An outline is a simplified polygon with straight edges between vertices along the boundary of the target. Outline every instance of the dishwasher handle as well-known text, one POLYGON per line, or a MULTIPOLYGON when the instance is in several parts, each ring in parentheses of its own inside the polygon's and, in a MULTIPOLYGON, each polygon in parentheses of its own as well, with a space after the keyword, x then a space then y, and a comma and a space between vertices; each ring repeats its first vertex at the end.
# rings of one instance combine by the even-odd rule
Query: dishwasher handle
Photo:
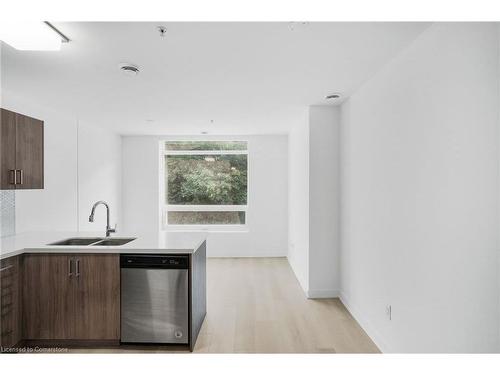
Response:
POLYGON ((138 268, 161 269, 188 269, 189 265, 189 257, 186 255, 147 255, 131 254, 129 255, 121 255, 120 260, 121 268, 138 268))

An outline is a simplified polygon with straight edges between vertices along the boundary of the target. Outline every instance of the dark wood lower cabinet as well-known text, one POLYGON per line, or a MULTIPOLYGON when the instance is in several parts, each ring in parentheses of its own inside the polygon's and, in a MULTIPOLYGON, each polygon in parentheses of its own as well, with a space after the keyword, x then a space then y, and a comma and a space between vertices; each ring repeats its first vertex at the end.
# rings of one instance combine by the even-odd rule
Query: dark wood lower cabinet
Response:
MULTIPOLYGON (((0 285, 1 297, 0 344, 3 349, 15 346, 44 346, 83 347, 115 346, 120 344, 120 254, 33 254, 28 253, 1 260, 1 280, 0 285)), ((193 350, 206 314, 206 243, 204 242, 196 252, 190 255, 189 290, 189 349, 193 350)))
POLYGON ((206 240, 195 253, 190 255, 190 314, 189 318, 190 324, 190 350, 193 351, 206 314, 206 240))
POLYGON ((90 340, 120 340, 120 270, 119 255, 107 254, 91 255, 79 255, 76 260, 79 274, 76 278, 77 288, 76 292, 75 331, 75 337, 79 339, 90 340))
POLYGON ((23 291, 23 310, 22 314, 23 334, 24 339, 64 339, 74 337, 73 321, 74 317, 75 294, 73 291, 75 287, 75 282, 70 274, 70 257, 65 255, 42 254, 24 255, 22 262, 23 266, 23 275, 22 279, 23 291))
POLYGON ((19 279, 20 275, 19 268, 19 256, 6 259, 0 261, 0 305, 1 309, 0 328, 0 346, 2 349, 11 347, 17 344, 21 339, 20 309, 21 305, 19 298, 20 296, 19 279))
POLYGON ((50 254, 28 254, 23 256, 23 336, 25 340, 119 340, 120 318, 120 277, 119 254, 66 254, 62 255, 50 254))

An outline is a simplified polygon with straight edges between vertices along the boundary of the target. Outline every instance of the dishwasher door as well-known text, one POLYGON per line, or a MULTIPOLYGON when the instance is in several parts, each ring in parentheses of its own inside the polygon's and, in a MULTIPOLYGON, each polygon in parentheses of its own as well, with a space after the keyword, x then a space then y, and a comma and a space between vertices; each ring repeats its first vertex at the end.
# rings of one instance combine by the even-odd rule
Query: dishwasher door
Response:
POLYGON ((138 268, 125 268, 121 267, 121 342, 128 343, 162 343, 187 344, 189 335, 188 328, 188 269, 138 268))

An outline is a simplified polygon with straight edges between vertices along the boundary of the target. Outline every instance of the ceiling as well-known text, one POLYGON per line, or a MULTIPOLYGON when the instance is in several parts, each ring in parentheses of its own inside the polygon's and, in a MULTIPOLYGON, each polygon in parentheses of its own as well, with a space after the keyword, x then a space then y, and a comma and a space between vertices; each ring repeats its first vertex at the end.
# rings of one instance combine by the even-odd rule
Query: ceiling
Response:
POLYGON ((204 130, 212 134, 254 134, 287 132, 297 110, 316 104, 339 104, 326 101, 325 96, 336 91, 347 97, 428 27, 429 23, 248 23, 80 22, 62 23, 54 22, 55 26, 72 40, 56 52, 18 51, 2 42, 2 89, 6 96, 10 93, 32 102, 78 117, 82 121, 109 128, 122 134, 198 134, 204 130), (123 61, 140 66, 140 74, 132 77, 124 75, 118 68, 123 61), (161 38, 157 29, 160 24, 167 27, 166 36, 161 38))

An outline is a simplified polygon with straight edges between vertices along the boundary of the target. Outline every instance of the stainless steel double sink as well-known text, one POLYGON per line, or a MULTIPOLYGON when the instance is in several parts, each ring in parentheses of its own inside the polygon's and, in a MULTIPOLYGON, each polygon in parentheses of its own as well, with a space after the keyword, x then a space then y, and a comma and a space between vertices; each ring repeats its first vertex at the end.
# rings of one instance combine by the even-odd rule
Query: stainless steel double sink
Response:
POLYGON ((60 241, 48 244, 50 246, 118 246, 123 245, 132 241, 137 238, 112 238, 92 237, 94 238, 86 237, 76 237, 74 238, 70 238, 60 241))

